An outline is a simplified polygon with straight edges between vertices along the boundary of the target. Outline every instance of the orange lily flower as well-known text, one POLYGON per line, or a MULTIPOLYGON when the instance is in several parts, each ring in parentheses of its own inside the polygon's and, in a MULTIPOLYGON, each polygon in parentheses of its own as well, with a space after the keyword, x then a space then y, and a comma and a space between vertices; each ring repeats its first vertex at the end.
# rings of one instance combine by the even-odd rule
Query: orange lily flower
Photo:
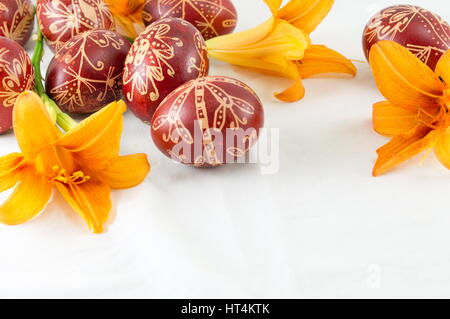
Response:
POLYGON ((49 201, 54 187, 58 190, 69 204, 87 223, 93 233, 102 233, 111 208, 110 194, 111 189, 129 188, 140 184, 148 174, 150 167, 145 154, 138 154, 127 156, 119 156, 120 140, 123 123, 123 114, 126 109, 124 102, 114 102, 64 134, 55 126, 39 96, 32 92, 24 92, 17 99, 13 113, 13 122, 15 134, 22 153, 15 153, 0 158, 0 191, 4 191, 16 186, 14 192, 0 208, 0 222, 9 225, 22 224, 37 216, 45 207, 49 201))
POLYGON ((105 1, 114 17, 117 29, 119 33, 125 36, 130 39, 135 39, 139 33, 145 29, 142 16, 142 11, 144 4, 145 0, 105 0, 105 1))
POLYGON ((390 142, 378 150, 378 158, 373 171, 373 176, 378 176, 387 172, 397 165, 426 150, 434 148, 436 155, 443 165, 450 169, 450 117, 449 113, 450 101, 450 50, 441 58, 434 72, 405 48, 397 43, 389 41, 381 41, 372 48, 370 54, 370 62, 378 88, 387 100, 373 105, 373 121, 374 129, 380 134, 393 137, 390 142))
POLYGON ((355 76, 357 71, 355 67, 351 61, 335 51, 321 45, 311 45, 310 35, 331 10, 334 0, 291 0, 280 9, 283 0, 264 0, 271 10, 273 15, 271 19, 261 25, 249 30, 215 38, 207 41, 208 51, 210 56, 228 63, 245 67, 264 73, 285 77, 295 80, 293 86, 281 93, 275 95, 278 99, 288 102, 293 102, 304 98, 305 92, 301 79, 312 77, 319 74, 332 73, 341 73, 355 76))

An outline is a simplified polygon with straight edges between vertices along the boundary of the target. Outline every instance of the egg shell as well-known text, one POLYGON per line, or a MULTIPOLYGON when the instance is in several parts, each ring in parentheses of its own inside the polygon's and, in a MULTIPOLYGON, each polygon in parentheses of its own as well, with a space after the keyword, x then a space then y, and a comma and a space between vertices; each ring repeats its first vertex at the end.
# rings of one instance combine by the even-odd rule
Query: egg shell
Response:
POLYGON ((126 57, 131 45, 128 40, 114 31, 100 30, 86 32, 71 39, 60 49, 51 61, 48 68, 46 78, 46 92, 64 111, 74 113, 90 113, 98 110, 112 102, 121 98, 123 68, 126 57))
POLYGON ((367 58, 368 58, 371 47, 378 42, 382 40, 389 40, 397 42, 407 48, 423 62, 434 70, 440 58, 450 47, 450 29, 449 24, 436 14, 420 7, 409 5, 396 5, 384 9, 377 13, 370 21, 365 28, 363 35, 363 47, 367 58))
POLYGON ((30 58, 22 47, 16 42, 10 39, 0 36, 0 135, 8 131, 12 128, 12 114, 14 105, 18 95, 24 91, 33 90, 34 86, 34 72, 30 58))
POLYGON ((57 51, 69 40, 75 36, 87 31, 94 30, 115 30, 115 26, 113 17, 106 3, 102 0, 37 0, 37 16, 43 34, 46 39, 48 44, 53 51, 57 51))
POLYGON ((33 29, 34 21, 34 8, 30 0, 0 0, 0 35, 11 39, 23 46, 27 43, 30 38, 33 29))
POLYGON ((193 24, 202 34, 206 40, 222 35, 228 34, 233 32, 237 23, 237 12, 231 0, 184 0, 178 1, 156 0, 147 0, 143 9, 143 21, 147 25, 159 19, 172 17, 183 19, 193 24))
POLYGON ((132 46, 126 60, 123 80, 124 97, 131 111, 144 122, 150 123, 153 114, 163 99, 176 88, 186 82, 208 74, 209 65, 206 44, 199 31, 191 24, 181 19, 169 18, 160 20, 148 26, 144 32, 140 34, 132 46))
POLYGON ((241 81, 232 78, 220 76, 210 76, 197 79, 184 84, 169 95, 161 104, 156 111, 152 119, 151 134, 154 142, 161 152, 176 161, 198 167, 213 167, 234 162, 238 158, 243 157, 256 142, 259 135, 259 130, 264 126, 264 112, 262 103, 254 91, 241 81), (237 138, 229 138, 228 134, 236 134, 237 138))

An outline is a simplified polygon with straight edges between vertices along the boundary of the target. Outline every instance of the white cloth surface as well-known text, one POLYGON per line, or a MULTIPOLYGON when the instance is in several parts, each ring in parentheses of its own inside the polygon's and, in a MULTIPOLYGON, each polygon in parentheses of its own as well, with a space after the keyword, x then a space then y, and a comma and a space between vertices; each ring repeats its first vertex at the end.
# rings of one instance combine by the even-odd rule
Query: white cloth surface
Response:
MULTIPOLYGON (((279 128, 279 170, 273 174, 262 174, 259 165, 232 165, 216 169, 201 170, 174 164, 158 151, 151 140, 149 128, 130 113, 126 113, 122 154, 147 152, 152 165, 152 171, 142 185, 131 190, 113 192, 114 215, 106 233, 92 236, 85 224, 55 192, 54 199, 42 215, 27 224, 16 227, 0 226, 0 298, 30 297, 43 298, 201 298, 402 297, 450 297, 450 212, 447 206, 450 182, 448 172, 431 153, 422 165, 418 157, 383 177, 373 178, 370 173, 376 157, 375 150, 388 141, 371 130, 372 104, 383 99, 375 86, 368 64, 357 63, 359 73, 356 79, 310 79, 304 81, 308 95, 300 102, 285 105, 271 96, 291 84, 288 80, 269 77, 213 61, 210 74, 236 77, 253 87, 264 102, 267 128, 279 128)), ((361 42, 362 30, 369 17, 379 9, 399 2, 394 0, 337 0, 334 9, 312 36, 313 43, 326 45, 353 59, 364 60, 361 42)), ((238 29, 243 30, 264 21, 270 14, 261 0, 235 0, 240 17, 238 29)), ((447 0, 408 0, 412 4, 422 5, 449 20, 450 10, 447 0)), ((1 156, 18 150, 14 135, 0 136, 1 156)), ((52 54, 46 50, 44 70, 52 54)), ((33 52, 31 40, 27 52, 33 52)), ((9 193, 0 194, 3 201, 9 193)))

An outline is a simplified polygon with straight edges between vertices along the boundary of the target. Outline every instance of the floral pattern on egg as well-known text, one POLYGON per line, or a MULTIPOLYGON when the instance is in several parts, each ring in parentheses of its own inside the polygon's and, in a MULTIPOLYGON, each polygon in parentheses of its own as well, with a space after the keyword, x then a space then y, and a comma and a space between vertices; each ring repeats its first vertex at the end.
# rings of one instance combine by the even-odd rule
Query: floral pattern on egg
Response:
POLYGON ((450 47, 450 28, 449 24, 436 14, 420 7, 409 5, 398 5, 383 9, 375 15, 367 25, 363 34, 363 45, 366 56, 368 58, 371 47, 376 43, 382 40, 389 40, 397 42, 405 47, 427 65, 434 70, 440 58, 450 47))

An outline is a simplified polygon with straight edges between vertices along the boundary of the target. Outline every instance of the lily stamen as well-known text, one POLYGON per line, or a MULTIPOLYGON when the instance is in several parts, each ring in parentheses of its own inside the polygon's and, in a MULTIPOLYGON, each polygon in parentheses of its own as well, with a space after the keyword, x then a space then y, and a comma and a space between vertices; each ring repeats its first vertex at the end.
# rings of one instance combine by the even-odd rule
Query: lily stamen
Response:
POLYGON ((69 176, 66 169, 62 169, 57 165, 56 165, 52 167, 52 175, 51 180, 65 184, 79 185, 88 182, 91 178, 91 177, 87 175, 82 171, 77 171, 73 173, 69 176))
POLYGON ((69 179, 70 183, 77 185, 82 184, 90 180, 91 178, 90 176, 86 175, 85 174, 85 173, 81 171, 77 171, 71 175, 69 179))

